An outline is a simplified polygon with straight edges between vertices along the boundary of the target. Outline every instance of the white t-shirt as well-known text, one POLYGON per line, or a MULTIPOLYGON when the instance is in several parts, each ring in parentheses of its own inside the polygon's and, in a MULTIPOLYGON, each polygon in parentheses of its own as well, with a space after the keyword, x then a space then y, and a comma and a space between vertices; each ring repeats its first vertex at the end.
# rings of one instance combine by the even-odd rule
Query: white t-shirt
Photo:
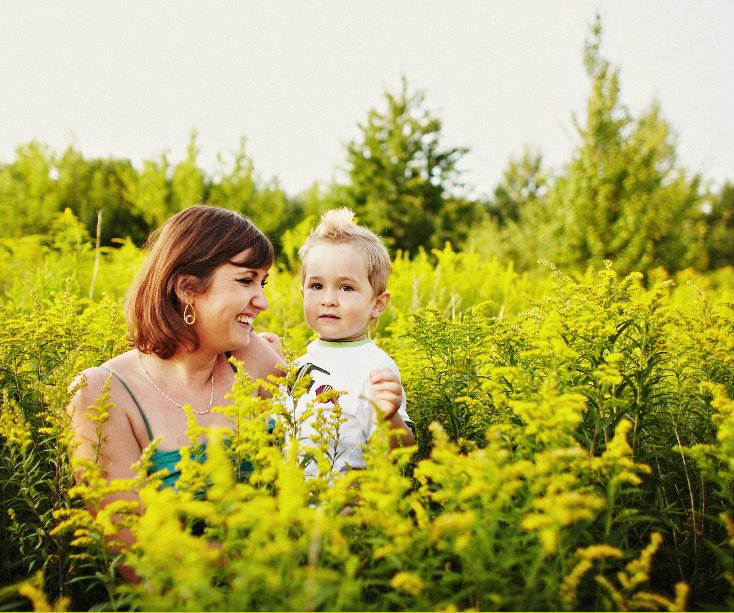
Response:
MULTIPOLYGON (((333 464, 333 472, 343 472, 351 468, 365 468, 361 446, 369 440, 376 423, 375 411, 370 400, 370 371, 387 367, 400 377, 399 369, 394 361, 370 339, 364 339, 359 341, 343 342, 312 341, 307 348, 307 353, 297 360, 299 378, 309 373, 312 379, 309 391, 299 399, 294 416, 299 419, 309 407, 315 412, 301 424, 299 441, 302 446, 315 446, 311 438, 314 433, 313 423, 319 408, 327 415, 333 408, 333 402, 315 403, 315 396, 331 389, 341 392, 339 402, 345 422, 339 427, 339 440, 333 464)), ((399 413, 406 423, 410 423, 406 408, 404 389, 399 413)), ((316 463, 312 461, 305 469, 307 475, 318 475, 316 463)))

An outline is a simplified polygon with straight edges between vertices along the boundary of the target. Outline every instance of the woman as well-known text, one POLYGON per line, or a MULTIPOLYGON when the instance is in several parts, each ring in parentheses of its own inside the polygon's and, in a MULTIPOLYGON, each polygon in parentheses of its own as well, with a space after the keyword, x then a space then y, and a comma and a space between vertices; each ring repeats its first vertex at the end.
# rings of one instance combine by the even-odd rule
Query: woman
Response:
MULTIPOLYGON (((131 467, 154 437, 162 439, 152 458, 151 472, 166 468, 170 472, 162 485, 173 486, 181 473, 176 468, 182 447, 189 445, 184 404, 191 404, 198 425, 233 427, 229 417, 210 409, 232 403, 224 396, 231 390, 235 374, 228 356, 236 357, 253 380, 279 373, 278 365, 284 362, 277 335, 254 333, 253 324, 259 314, 269 307, 263 291, 274 256, 271 243, 249 220, 230 210, 201 204, 177 213, 151 236, 149 255, 128 296, 125 312, 132 349, 82 373, 86 383, 76 392, 68 408, 78 446, 74 453, 79 457, 95 459, 109 480, 135 476, 131 467), (83 414, 96 402, 109 377, 110 381, 109 399, 113 405, 103 427, 101 445, 97 454, 98 426, 83 414)), ((118 535, 128 542, 133 538, 128 534, 118 535)))

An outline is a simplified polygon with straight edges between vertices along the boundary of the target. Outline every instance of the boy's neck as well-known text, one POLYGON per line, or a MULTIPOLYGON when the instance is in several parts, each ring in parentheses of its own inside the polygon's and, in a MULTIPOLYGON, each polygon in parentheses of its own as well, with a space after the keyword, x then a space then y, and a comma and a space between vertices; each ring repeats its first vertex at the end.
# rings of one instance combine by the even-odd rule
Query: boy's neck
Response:
POLYGON ((370 339, 365 336, 357 339, 333 339, 329 340, 323 339, 319 337, 317 342, 323 346, 343 346, 347 345, 352 346, 357 346, 369 343, 370 339))

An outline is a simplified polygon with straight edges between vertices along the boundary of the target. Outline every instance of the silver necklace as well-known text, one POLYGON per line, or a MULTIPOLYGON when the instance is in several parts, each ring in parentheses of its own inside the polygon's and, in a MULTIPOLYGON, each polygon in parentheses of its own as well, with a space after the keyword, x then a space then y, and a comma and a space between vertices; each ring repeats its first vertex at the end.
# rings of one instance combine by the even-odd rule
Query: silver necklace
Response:
MULTIPOLYGON (((137 354, 139 363, 144 374, 147 379, 160 394, 169 401, 180 409, 183 409, 184 405, 175 401, 159 388, 157 384, 153 381, 142 363, 141 353, 138 349, 137 354)), ((210 394, 209 405, 207 409, 202 411, 195 411, 192 406, 192 411, 194 414, 201 415, 207 414, 211 411, 213 404, 214 380, 214 366, 211 372, 211 390, 210 394)))

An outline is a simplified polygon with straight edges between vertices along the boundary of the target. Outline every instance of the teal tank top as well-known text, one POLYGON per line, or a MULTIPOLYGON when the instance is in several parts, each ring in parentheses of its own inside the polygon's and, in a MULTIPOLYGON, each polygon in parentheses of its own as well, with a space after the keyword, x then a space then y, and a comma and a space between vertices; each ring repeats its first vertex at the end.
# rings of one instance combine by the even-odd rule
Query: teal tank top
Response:
MULTIPOLYGON (((151 456, 147 474, 150 475, 165 469, 167 473, 162 480, 161 488, 172 487, 174 488, 181 474, 181 470, 177 467, 182 458, 181 449, 163 450, 156 449, 151 456)), ((150 443, 154 437, 149 423, 143 409, 126 383, 117 373, 104 366, 99 367, 111 373, 123 386, 129 394, 140 413, 145 425, 150 443)), ((206 461, 206 442, 197 446, 188 448, 190 457, 202 463, 206 461)), ((240 465, 239 476, 240 481, 246 481, 253 470, 252 464, 248 460, 243 460, 240 465)), ((272 429, 271 423, 267 429, 272 429)))

